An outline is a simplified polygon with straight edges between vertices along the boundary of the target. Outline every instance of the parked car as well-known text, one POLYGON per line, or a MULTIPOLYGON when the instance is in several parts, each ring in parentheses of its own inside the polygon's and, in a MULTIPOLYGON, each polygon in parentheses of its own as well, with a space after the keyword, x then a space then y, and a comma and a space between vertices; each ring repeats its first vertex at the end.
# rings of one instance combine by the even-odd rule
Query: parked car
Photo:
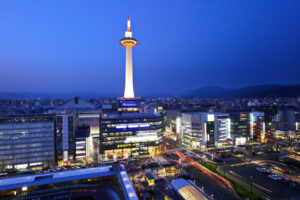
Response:
POLYGON ((272 172, 267 169, 263 167, 257 167, 256 169, 261 172, 267 174, 273 174, 273 172, 272 172))
POLYGON ((260 172, 263 172, 267 169, 265 168, 259 167, 255 168, 260 172))
POLYGON ((291 180, 289 182, 290 186, 298 190, 300 189, 300 185, 297 181, 291 180))
POLYGON ((284 177, 282 177, 279 181, 283 184, 289 185, 287 184, 289 184, 289 180, 288 180, 284 177))
POLYGON ((282 179, 282 177, 278 175, 274 174, 269 175, 267 176, 272 179, 277 181, 278 180, 282 179))

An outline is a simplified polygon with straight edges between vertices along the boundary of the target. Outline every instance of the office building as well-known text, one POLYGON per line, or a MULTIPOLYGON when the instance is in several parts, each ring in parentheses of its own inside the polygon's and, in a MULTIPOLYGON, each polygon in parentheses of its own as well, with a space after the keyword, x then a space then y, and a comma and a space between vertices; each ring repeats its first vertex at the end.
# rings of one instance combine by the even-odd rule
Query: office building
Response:
POLYGON ((77 147, 76 145, 77 153, 78 153, 82 154, 79 159, 82 159, 83 152, 83 151, 85 151, 86 156, 85 160, 88 162, 98 161, 100 140, 100 114, 101 112, 97 110, 90 110, 88 111, 78 111, 77 114, 77 124, 76 137, 76 141, 77 147), (85 148, 85 150, 82 149, 83 145, 85 148), (85 141, 85 145, 84 144, 84 139, 85 141))
POLYGON ((153 156, 161 153, 160 146, 162 139, 162 116, 158 113, 142 113, 128 112, 126 113, 108 113, 102 114, 101 120, 101 124, 100 153, 107 159, 113 159, 133 157, 138 158, 153 156))
POLYGON ((254 111, 250 113, 250 138, 254 141, 260 142, 264 142, 265 134, 265 126, 264 113, 262 112, 254 111))
POLYGON ((61 165, 70 164, 70 162, 75 160, 75 154, 76 156, 75 147, 75 134, 74 115, 70 114, 59 114, 55 116, 56 130, 55 134, 56 140, 55 139, 56 147, 56 158, 58 165, 61 165))
POLYGON ((231 130, 230 125, 231 127, 230 119, 228 114, 220 113, 202 113, 196 112, 194 113, 182 113, 181 118, 181 124, 182 122, 181 128, 183 139, 183 143, 187 146, 191 148, 198 148, 202 147, 203 148, 211 146, 219 147, 223 147, 229 144, 230 134, 231 130))
POLYGON ((231 123, 231 138, 234 142, 235 145, 242 145, 246 144, 246 142, 250 140, 250 111, 246 110, 232 110, 228 111, 229 115, 230 115, 231 123))
POLYGON ((295 111, 292 109, 281 109, 283 110, 278 110, 278 111, 277 115, 274 116, 273 121, 275 125, 275 129, 277 130, 284 131, 295 131, 295 111))
POLYGON ((87 162, 97 161, 99 153, 99 145, 100 131, 99 127, 101 110, 96 108, 94 104, 79 98, 75 97, 63 105, 58 107, 54 110, 50 110, 49 112, 55 115, 68 115, 73 116, 74 120, 73 119, 74 126, 73 130, 75 135, 74 138, 75 148, 74 146, 75 152, 75 160, 79 160, 87 162))
POLYGON ((53 115, 17 115, 13 116, 6 116, 0 118, 0 161, 1 169, 12 169, 10 168, 20 169, 33 168, 37 166, 51 166, 55 164, 55 131, 54 120, 55 120, 53 115))

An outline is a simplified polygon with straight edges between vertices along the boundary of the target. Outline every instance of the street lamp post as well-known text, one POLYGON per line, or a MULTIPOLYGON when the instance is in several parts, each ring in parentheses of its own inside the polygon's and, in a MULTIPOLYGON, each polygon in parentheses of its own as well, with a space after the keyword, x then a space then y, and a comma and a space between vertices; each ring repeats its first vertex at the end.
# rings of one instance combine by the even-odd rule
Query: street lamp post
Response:
POLYGON ((252 184, 253 180, 252 182, 252 176, 250 176, 251 184, 251 194, 252 192, 252 184))
POLYGON ((225 177, 225 163, 226 165, 225 160, 223 164, 224 164, 223 170, 224 168, 224 179, 225 177))

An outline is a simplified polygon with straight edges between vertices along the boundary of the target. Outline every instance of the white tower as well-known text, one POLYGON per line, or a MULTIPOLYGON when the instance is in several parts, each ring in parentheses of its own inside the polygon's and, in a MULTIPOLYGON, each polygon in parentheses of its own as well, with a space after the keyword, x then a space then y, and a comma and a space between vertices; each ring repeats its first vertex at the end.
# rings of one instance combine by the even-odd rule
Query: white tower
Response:
POLYGON ((136 46, 138 43, 138 41, 136 39, 132 38, 132 34, 130 26, 130 18, 128 18, 127 25, 127 30, 125 33, 125 38, 124 38, 120 40, 120 44, 125 47, 126 47, 126 66, 125 81, 125 85, 124 98, 134 98, 133 78, 132 65, 132 47, 136 46))

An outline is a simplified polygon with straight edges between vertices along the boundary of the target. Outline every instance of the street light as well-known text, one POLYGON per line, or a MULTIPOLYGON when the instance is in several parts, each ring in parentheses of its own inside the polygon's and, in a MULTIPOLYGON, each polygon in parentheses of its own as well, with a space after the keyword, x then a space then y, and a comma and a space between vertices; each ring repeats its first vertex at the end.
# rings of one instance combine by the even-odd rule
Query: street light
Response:
POLYGON ((250 176, 251 184, 251 194, 252 192, 252 176, 250 176))
POLYGON ((223 164, 224 164, 223 170, 224 168, 224 179, 225 177, 225 164, 226 164, 224 160, 223 164))

